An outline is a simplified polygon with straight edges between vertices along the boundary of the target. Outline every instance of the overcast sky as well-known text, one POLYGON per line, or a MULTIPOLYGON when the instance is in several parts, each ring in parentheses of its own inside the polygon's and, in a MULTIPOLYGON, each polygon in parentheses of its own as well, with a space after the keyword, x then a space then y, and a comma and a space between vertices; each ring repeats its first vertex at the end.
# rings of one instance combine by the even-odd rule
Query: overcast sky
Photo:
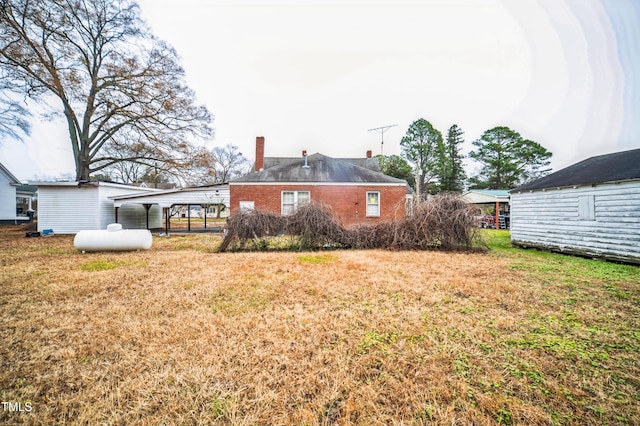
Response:
MULTIPOLYGON (((640 147, 640 3, 636 0, 168 0, 139 0, 142 15, 155 34, 176 48, 198 102, 206 105, 214 115, 215 136, 208 147, 236 144, 252 162, 255 155, 255 136, 265 136, 267 156, 296 156, 304 149, 335 157, 364 157, 366 150, 381 151, 381 134, 367 129, 396 124, 384 133, 384 154, 400 154, 399 142, 413 120, 425 118, 444 134, 453 123, 465 131, 465 154, 472 149, 471 142, 495 126, 506 125, 553 152, 552 166, 556 170, 594 155, 640 147)), ((31 137, 24 143, 4 141, 0 149, 0 161, 22 180, 75 172, 65 123, 37 124, 31 137)))

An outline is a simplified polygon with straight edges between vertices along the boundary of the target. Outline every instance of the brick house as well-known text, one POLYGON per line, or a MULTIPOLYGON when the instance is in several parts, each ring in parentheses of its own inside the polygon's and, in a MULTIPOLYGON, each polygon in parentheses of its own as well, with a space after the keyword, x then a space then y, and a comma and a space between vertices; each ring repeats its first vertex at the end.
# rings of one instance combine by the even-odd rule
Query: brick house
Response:
POLYGON ((230 182, 230 209, 232 214, 242 208, 254 208, 285 215, 291 213, 300 205, 313 201, 329 205, 346 225, 361 224, 370 224, 405 216, 407 198, 411 198, 411 191, 406 181, 383 174, 380 170, 376 159, 371 157, 371 151, 367 152, 366 158, 344 159, 332 158, 318 153, 308 156, 305 150, 300 157, 264 157, 264 137, 256 137, 256 162, 255 171, 230 182))

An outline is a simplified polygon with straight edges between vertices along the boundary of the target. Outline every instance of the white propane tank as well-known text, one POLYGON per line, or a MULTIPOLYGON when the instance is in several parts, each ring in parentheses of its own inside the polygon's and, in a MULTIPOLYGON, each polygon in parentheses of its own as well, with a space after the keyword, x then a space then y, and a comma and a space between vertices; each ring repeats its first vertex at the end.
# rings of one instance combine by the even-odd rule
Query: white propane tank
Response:
POLYGON ((116 223, 107 225, 107 230, 83 230, 78 232, 74 239, 74 245, 76 249, 83 252, 102 251, 117 251, 146 250, 150 248, 152 244, 152 233, 148 230, 123 230, 121 224, 116 223))

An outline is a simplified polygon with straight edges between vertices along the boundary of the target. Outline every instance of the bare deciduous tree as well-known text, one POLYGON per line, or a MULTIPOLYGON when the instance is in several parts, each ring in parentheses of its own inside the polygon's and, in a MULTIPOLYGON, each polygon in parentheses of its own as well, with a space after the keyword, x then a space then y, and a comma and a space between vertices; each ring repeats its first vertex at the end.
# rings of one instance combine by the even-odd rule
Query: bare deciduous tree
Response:
POLYGON ((11 97, 10 88, 0 86, 0 113, 0 142, 5 136, 17 140, 22 140, 23 136, 29 136, 31 128, 28 119, 30 115, 29 111, 17 101, 11 97))
POLYGON ((250 171, 250 163, 242 154, 237 146, 228 144, 223 147, 216 147, 211 151, 215 165, 214 166, 217 174, 216 181, 217 183, 227 182, 231 179, 245 174, 250 171))
POLYGON ((179 179, 190 185, 206 185, 216 183, 218 180, 217 171, 215 167, 216 162, 212 152, 203 147, 195 147, 189 155, 190 161, 181 168, 182 172, 179 179))
POLYGON ((194 94, 185 83, 184 70, 179 66, 176 51, 153 36, 140 18, 137 5, 129 0, 0 0, 0 67, 6 82, 15 88, 22 88, 29 97, 49 102, 54 98, 60 103, 57 111, 62 113, 66 121, 76 165, 76 180, 88 180, 92 174, 120 162, 136 162, 149 166, 158 165, 167 170, 188 162, 193 138, 210 138, 212 117, 206 108, 194 104, 194 94), (112 155, 114 151, 125 155, 112 155))
POLYGON ((200 146, 190 146, 185 149, 183 159, 161 162, 148 160, 154 157, 144 144, 133 144, 117 149, 109 146, 106 151, 111 157, 124 159, 138 157, 147 159, 147 161, 124 161, 118 162, 104 169, 104 174, 117 181, 125 183, 138 183, 142 182, 153 183, 163 183, 171 181, 180 185, 204 185, 216 182, 216 171, 214 167, 214 160, 210 151, 200 146))

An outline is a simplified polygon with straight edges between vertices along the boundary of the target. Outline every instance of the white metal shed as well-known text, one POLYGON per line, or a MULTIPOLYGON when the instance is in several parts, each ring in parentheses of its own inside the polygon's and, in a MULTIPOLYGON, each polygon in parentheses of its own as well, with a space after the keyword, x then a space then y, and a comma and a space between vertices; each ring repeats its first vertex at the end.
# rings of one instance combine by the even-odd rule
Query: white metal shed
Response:
POLYGON ((532 182, 521 186, 511 191, 511 240, 515 246, 532 247, 572 254, 640 264, 640 149, 593 157, 532 182))
MULTIPOLYGON (((139 194, 156 192, 157 190, 107 182, 30 182, 38 187, 38 230, 50 229, 59 234, 74 234, 82 230, 93 230, 106 229, 107 225, 116 221, 114 203, 110 196, 139 194)), ((125 229, 144 229, 146 225, 146 211, 144 207, 139 205, 129 205, 121 213, 123 220, 119 220, 125 229)), ((149 228, 160 228, 162 224, 161 208, 156 206, 149 211, 149 228)))

